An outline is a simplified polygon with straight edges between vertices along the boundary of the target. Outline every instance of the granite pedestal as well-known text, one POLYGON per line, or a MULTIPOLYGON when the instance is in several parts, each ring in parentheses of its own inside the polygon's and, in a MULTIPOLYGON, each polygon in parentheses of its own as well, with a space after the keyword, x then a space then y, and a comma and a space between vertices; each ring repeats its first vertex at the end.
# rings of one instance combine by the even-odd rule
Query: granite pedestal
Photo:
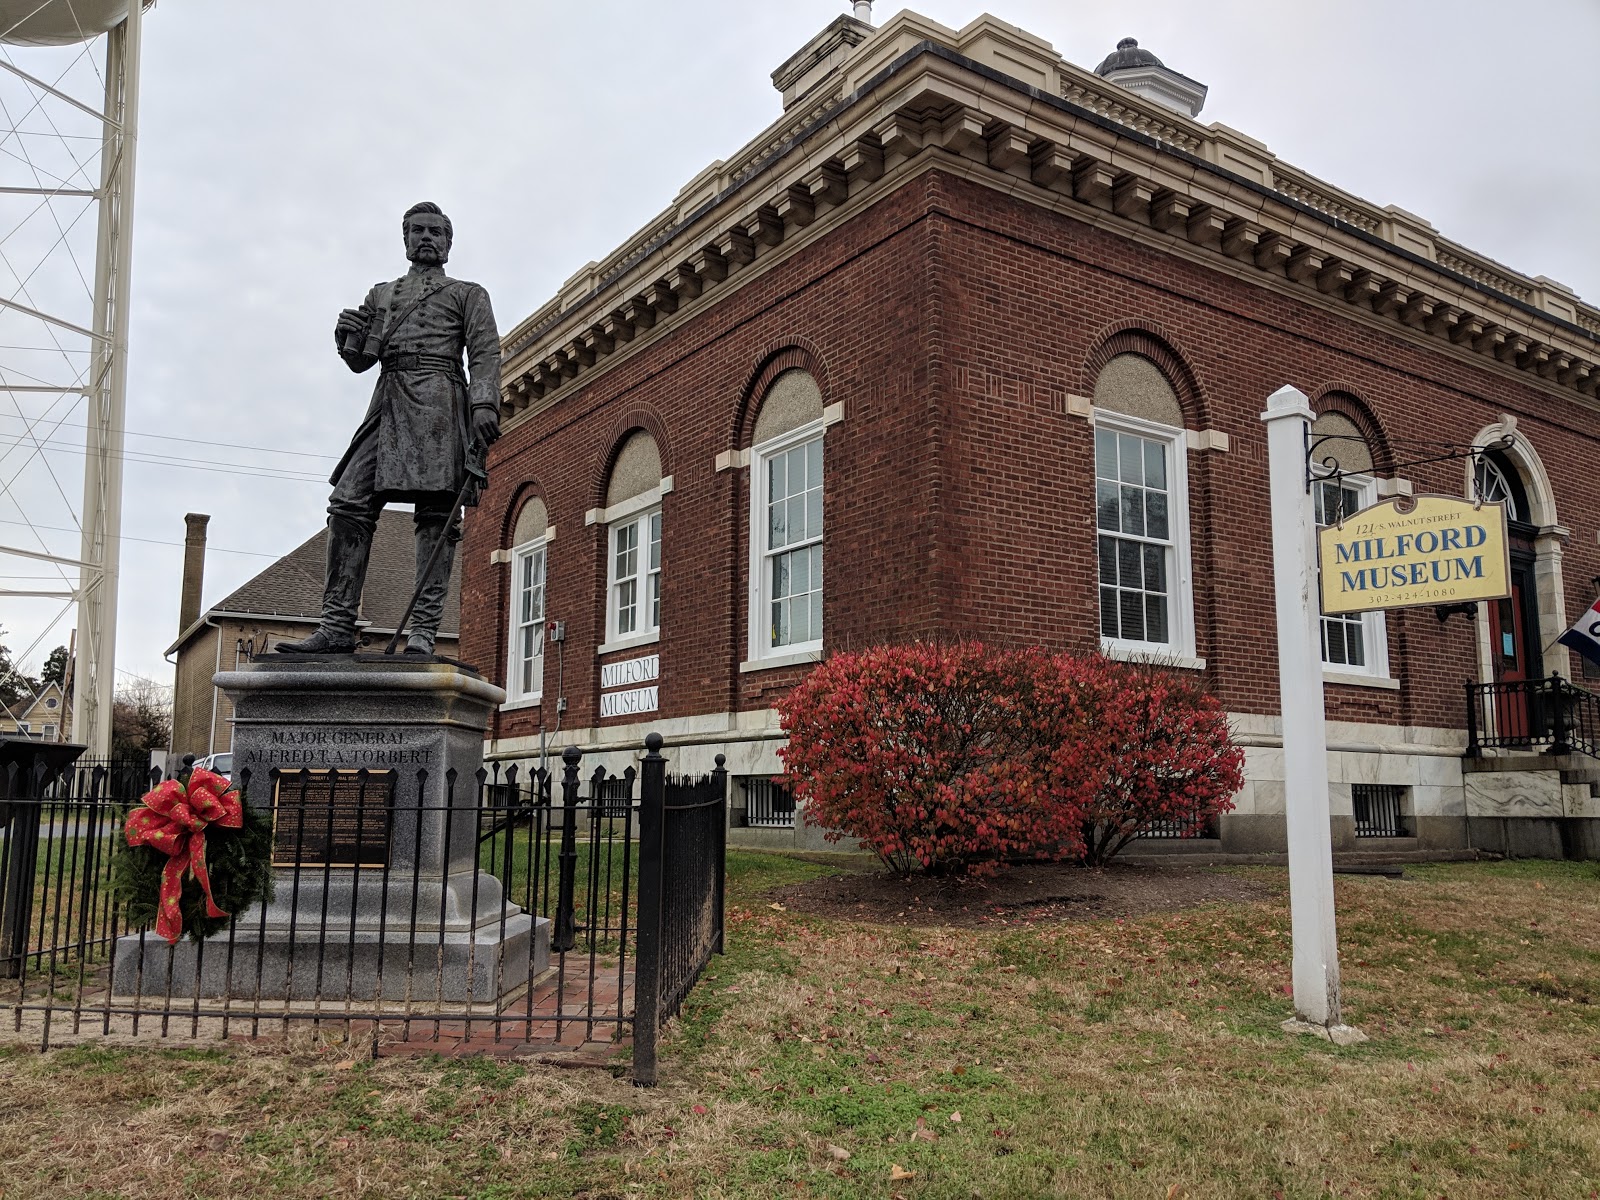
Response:
POLYGON ((273 656, 214 678, 234 703, 234 779, 248 804, 275 817, 274 899, 240 914, 231 937, 225 931, 197 946, 186 938, 173 947, 152 933, 119 938, 113 966, 113 992, 257 1000, 445 1003, 491 1006, 547 969, 551 925, 508 901, 497 878, 478 869, 478 772, 486 721, 505 693, 460 664, 411 656, 273 656))

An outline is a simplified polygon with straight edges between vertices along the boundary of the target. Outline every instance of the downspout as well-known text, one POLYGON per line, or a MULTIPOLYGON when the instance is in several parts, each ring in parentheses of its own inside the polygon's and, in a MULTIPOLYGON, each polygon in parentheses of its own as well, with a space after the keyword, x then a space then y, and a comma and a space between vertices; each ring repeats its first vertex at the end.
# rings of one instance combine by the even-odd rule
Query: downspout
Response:
MULTIPOLYGON (((174 745, 177 714, 175 704, 172 719, 169 723, 169 741, 167 749, 167 760, 170 768, 174 745)), ((170 652, 163 655, 164 661, 174 667, 174 682, 173 695, 175 701, 177 696, 176 680, 177 676, 177 661, 170 656, 170 652)))
MULTIPOLYGON (((208 755, 215 754, 215 728, 218 710, 218 690, 213 680, 212 684, 213 696, 210 724, 208 732, 208 755)), ((222 642, 221 629, 208 615, 204 620, 206 625, 216 631, 217 650, 216 648, 214 675, 220 672, 220 659, 222 642)))

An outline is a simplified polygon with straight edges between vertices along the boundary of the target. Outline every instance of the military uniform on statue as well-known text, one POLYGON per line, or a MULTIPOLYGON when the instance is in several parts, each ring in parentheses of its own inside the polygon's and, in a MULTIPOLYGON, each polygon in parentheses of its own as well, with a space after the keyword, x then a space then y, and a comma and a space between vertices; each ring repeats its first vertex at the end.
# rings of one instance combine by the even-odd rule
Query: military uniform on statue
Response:
POLYGON ((342 993, 351 1003, 422 999, 493 1007, 548 966, 551 924, 513 904, 496 876, 478 869, 478 775, 487 723, 506 695, 471 667, 431 655, 447 592, 461 506, 475 503, 484 480, 486 449, 499 436, 499 339, 486 290, 443 274, 453 231, 437 205, 419 203, 406 212, 402 226, 411 269, 403 278, 373 287, 360 307, 341 312, 334 332, 339 353, 353 372, 381 368, 369 408, 332 477, 322 622, 312 636, 213 677, 232 704, 234 780, 245 806, 271 819, 272 893, 239 915, 202 956, 196 944, 133 933, 118 940, 111 984, 116 995, 137 995, 143 980, 160 978, 177 995, 306 1001, 342 993), (377 519, 389 501, 415 504, 416 587, 384 655, 357 655, 357 623, 377 519), (405 655, 393 654, 411 616, 405 655))
POLYGON ((449 278, 443 271, 453 237, 452 225, 436 204, 413 205, 402 220, 410 271, 398 280, 373 286, 360 308, 341 312, 334 334, 340 357, 357 374, 378 365, 381 371, 367 414, 331 477, 325 592, 320 626, 308 639, 277 644, 279 652, 306 654, 352 653, 358 645, 356 629, 370 549, 379 514, 389 501, 415 504, 416 587, 406 653, 431 655, 445 600, 459 529, 459 504, 475 504, 484 455, 499 434, 500 344, 488 294, 479 284, 449 278))

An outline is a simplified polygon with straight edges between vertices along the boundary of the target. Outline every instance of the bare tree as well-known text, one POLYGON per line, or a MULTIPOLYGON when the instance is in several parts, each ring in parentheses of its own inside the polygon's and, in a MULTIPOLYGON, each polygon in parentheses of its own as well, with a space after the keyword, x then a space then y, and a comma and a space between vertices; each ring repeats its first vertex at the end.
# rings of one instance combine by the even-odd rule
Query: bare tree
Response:
POLYGON ((0 628, 0 704, 8 708, 33 695, 37 686, 36 681, 22 673, 19 667, 14 663, 11 652, 4 643, 5 630, 0 628))
POLYGON ((170 740, 172 717, 172 688, 147 678, 134 676, 129 678, 114 694, 112 714, 112 757, 120 759, 148 760, 151 751, 166 749, 170 740))

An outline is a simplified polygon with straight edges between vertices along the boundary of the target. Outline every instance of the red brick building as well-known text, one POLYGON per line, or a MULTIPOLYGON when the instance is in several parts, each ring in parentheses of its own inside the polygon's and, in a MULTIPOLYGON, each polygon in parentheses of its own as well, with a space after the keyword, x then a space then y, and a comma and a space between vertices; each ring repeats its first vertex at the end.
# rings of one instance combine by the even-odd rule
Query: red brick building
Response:
POLYGON ((511 692, 491 731, 490 759, 536 758, 542 734, 617 759, 657 728, 690 770, 726 754, 741 809, 746 782, 779 770, 775 700, 826 652, 894 640, 967 636, 1160 659, 1199 673, 1228 709, 1249 755, 1248 783, 1220 830, 1223 850, 1281 846, 1283 794, 1262 406, 1285 383, 1305 391, 1347 472, 1345 506, 1400 492, 1467 494, 1474 483, 1512 505, 1516 599, 1453 615, 1422 609, 1323 621, 1326 695, 1336 845, 1363 833, 1403 833, 1395 847, 1506 846, 1553 854, 1593 846, 1600 808, 1584 759, 1496 762, 1494 772, 1466 760, 1466 681, 1572 674, 1580 665, 1552 640, 1589 601, 1600 566, 1600 313, 1554 281, 1527 278, 1447 240, 1419 217, 1357 199, 1290 166, 1244 134, 1193 120, 1205 90, 1128 44, 1093 73, 1063 61, 1042 40, 985 16, 957 33, 905 12, 879 29, 842 17, 774 74, 786 112, 748 146, 689 182, 666 213, 507 335, 505 434, 491 458, 491 485, 466 532, 461 651, 511 692), (1465 459, 1407 467, 1447 443, 1484 446, 1504 434, 1509 414, 1515 440, 1475 468, 1465 459))

